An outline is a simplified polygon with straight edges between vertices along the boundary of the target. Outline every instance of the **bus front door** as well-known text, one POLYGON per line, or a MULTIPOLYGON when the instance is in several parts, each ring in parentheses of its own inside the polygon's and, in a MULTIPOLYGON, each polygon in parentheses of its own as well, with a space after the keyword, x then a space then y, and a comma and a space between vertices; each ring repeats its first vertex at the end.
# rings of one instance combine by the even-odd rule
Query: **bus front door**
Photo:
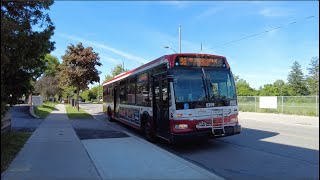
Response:
POLYGON ((155 76, 153 78, 153 114, 154 118, 156 121, 157 131, 160 136, 165 136, 169 135, 170 128, 169 121, 168 110, 169 112, 169 102, 168 104, 169 98, 168 81, 165 73, 161 75, 155 76))

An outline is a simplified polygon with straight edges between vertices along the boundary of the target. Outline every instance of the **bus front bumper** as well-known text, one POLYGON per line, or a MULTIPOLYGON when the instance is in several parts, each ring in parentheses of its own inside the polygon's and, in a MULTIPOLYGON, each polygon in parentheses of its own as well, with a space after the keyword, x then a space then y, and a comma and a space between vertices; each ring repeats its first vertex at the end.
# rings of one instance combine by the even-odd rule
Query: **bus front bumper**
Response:
POLYGON ((175 142, 179 142, 196 141, 203 139, 203 140, 214 137, 222 137, 229 136, 233 135, 238 134, 241 132, 241 125, 237 125, 233 126, 225 126, 224 128, 225 132, 224 134, 222 129, 215 129, 213 135, 211 127, 205 130, 192 132, 182 133, 172 133, 171 136, 171 141, 175 142))

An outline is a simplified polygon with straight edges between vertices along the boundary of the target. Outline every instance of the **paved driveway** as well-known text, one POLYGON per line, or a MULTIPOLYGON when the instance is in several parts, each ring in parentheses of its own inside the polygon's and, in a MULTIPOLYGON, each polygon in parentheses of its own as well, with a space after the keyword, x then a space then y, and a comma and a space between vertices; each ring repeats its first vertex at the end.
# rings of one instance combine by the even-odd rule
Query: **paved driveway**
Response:
POLYGON ((19 104, 11 108, 12 120, 11 119, 12 130, 27 131, 34 131, 43 121, 43 119, 37 119, 30 115, 29 110, 30 106, 26 104, 19 104))

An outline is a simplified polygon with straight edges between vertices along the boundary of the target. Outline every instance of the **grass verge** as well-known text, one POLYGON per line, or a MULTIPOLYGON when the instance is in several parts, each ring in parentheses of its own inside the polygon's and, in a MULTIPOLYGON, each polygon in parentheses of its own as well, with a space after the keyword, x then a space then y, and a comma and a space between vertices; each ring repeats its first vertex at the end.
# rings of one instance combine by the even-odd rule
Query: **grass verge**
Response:
POLYGON ((7 133, 1 134, 1 173, 7 169, 11 162, 16 156, 17 154, 21 149, 24 145, 27 140, 31 135, 31 133, 27 132, 11 132, 7 133))
POLYGON ((34 109, 34 113, 39 117, 44 119, 45 118, 51 113, 54 108, 54 106, 58 103, 48 102, 44 102, 42 106, 35 107, 34 109))
POLYGON ((73 108, 69 105, 65 105, 68 117, 71 118, 92 118, 94 117, 90 114, 86 112, 80 108, 79 113, 76 108, 73 108))

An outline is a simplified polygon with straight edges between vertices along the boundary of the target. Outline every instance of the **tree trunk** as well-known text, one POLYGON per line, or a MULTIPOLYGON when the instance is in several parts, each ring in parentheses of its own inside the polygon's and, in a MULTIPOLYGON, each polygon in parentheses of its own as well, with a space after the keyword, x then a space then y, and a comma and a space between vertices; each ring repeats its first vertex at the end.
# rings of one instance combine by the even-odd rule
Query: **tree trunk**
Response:
POLYGON ((77 109, 79 113, 79 90, 80 88, 78 86, 77 91, 77 98, 75 104, 76 102, 77 109))

